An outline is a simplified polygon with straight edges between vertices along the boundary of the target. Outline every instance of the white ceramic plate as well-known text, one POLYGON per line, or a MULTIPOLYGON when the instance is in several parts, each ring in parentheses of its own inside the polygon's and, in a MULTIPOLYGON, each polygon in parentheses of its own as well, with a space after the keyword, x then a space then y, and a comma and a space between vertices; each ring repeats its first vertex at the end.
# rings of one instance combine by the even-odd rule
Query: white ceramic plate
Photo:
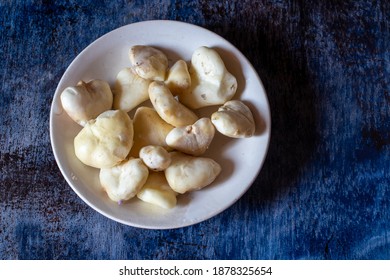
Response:
MULTIPOLYGON (((255 70, 241 52, 223 38, 203 28, 186 23, 171 21, 147 21, 127 25, 112 31, 98 39, 81 52, 66 70, 56 90, 51 107, 50 124, 51 141, 56 161, 64 177, 78 196, 94 209, 109 218, 121 223, 139 228, 162 229, 177 228, 191 225, 205 220, 223 211, 237 201, 247 190, 257 177, 265 158, 269 144, 271 123, 269 106, 263 86, 255 70), (214 159, 222 166, 222 171, 213 184, 199 191, 179 196, 177 206, 170 210, 165 210, 141 201, 135 198, 121 205, 112 202, 100 187, 98 179, 98 170, 84 165, 74 156, 73 139, 82 128, 72 121, 63 110, 60 101, 60 94, 66 87, 75 85, 79 80, 103 79, 113 84, 117 73, 124 67, 129 67, 128 51, 131 45, 149 45, 159 48, 166 53, 171 63, 180 58, 189 61, 194 50, 201 46, 213 47, 219 52, 228 70, 238 79, 238 90, 234 98, 244 101, 253 112, 257 126, 255 136, 245 139, 236 139, 228 138, 217 133, 208 151, 205 155, 214 159)), ((210 107, 196 112, 200 115, 209 116, 218 107, 210 107)))

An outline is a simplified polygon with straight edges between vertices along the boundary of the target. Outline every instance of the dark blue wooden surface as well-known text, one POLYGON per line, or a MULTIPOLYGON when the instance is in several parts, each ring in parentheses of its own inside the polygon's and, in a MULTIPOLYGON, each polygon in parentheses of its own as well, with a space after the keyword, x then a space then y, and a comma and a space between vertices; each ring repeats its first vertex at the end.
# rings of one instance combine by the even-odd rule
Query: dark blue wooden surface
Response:
POLYGON ((182 1, 0 1, 0 259, 390 259, 390 1, 380 1, 182 1), (80 51, 103 34, 126 24, 149 19, 168 19, 184 21, 208 28, 235 44, 253 64, 264 83, 271 104, 273 129, 269 153, 261 173, 252 187, 238 202, 221 214, 197 225, 175 230, 144 230, 118 224, 93 211, 67 185, 55 163, 49 140, 49 110, 56 86, 66 68, 80 51))

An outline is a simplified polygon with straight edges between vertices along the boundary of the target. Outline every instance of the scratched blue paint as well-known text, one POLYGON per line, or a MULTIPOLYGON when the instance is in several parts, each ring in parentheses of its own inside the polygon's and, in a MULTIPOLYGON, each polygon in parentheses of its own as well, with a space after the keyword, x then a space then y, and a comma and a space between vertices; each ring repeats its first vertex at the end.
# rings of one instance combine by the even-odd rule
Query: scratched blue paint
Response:
POLYGON ((390 259, 390 253, 390 51, 390 5, 388 1, 342 1, 324 1, 320 3, 289 1, 61 1, 31 1, 0 1, 0 81, 0 259, 390 259), (86 206, 67 185, 56 166, 51 150, 48 132, 50 103, 57 84, 69 63, 88 45, 103 34, 126 24, 148 19, 168 19, 185 21, 203 26, 228 39, 244 53, 258 72, 268 93, 272 114, 272 135, 269 153, 261 173, 251 188, 237 203, 221 214, 197 225, 181 229, 157 231, 128 227, 109 220, 86 206))

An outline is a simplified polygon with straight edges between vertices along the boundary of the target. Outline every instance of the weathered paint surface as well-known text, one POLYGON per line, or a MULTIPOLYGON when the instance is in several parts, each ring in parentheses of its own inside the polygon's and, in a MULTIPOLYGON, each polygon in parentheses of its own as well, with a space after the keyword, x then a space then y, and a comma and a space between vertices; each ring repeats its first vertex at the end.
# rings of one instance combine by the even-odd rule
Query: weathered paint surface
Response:
POLYGON ((54 1, 0 1, 0 258, 1 259, 390 259, 390 1, 378 1, 305 1, 54 1), (109 31, 126 24, 149 19, 174 19, 201 25, 223 36, 237 46, 250 60, 258 72, 266 88, 271 106, 273 131, 270 149, 265 165, 254 185, 237 203, 221 214, 202 223, 182 229, 158 231, 138 229, 118 224, 97 213, 80 200, 63 179, 56 165, 51 149, 49 135, 49 111, 54 91, 65 69, 79 52, 94 40, 109 31))

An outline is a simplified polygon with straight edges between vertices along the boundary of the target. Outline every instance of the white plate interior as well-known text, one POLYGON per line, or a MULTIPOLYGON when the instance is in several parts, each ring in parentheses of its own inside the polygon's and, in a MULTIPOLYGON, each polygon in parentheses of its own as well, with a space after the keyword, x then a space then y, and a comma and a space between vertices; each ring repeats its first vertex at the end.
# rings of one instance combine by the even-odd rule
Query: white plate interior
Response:
MULTIPOLYGON (((263 86, 256 72, 246 58, 234 46, 218 35, 200 27, 180 22, 170 21, 146 21, 132 24, 119 28, 101 37, 90 45, 78 55, 65 72, 57 88, 53 99, 50 118, 50 130, 52 146, 57 163, 64 177, 75 192, 91 207, 102 214, 114 220, 127 225, 144 228, 161 229, 184 227, 203 221, 225 210, 241 197, 252 184, 259 172, 264 161, 268 148, 271 126, 269 105, 263 86), (174 209, 166 210, 141 201, 136 198, 119 206, 110 200, 100 186, 98 179, 98 170, 84 165, 74 156, 73 139, 82 127, 74 123, 63 110, 60 101, 60 94, 66 87, 75 85, 79 80, 104 79, 112 85, 118 72, 125 67, 129 67, 128 51, 130 46, 139 44, 157 47, 166 53, 171 63, 180 58, 189 61, 194 50, 201 46, 213 47, 219 52, 227 68, 238 80, 238 89, 234 99, 240 99, 250 107, 254 115, 257 126, 255 136, 245 139, 234 139, 223 136, 217 132, 212 144, 204 156, 211 157, 222 166, 222 172, 213 184, 201 190, 179 196, 177 205, 174 209)), ((219 107, 210 107, 196 111, 199 116, 209 116, 219 107)))

